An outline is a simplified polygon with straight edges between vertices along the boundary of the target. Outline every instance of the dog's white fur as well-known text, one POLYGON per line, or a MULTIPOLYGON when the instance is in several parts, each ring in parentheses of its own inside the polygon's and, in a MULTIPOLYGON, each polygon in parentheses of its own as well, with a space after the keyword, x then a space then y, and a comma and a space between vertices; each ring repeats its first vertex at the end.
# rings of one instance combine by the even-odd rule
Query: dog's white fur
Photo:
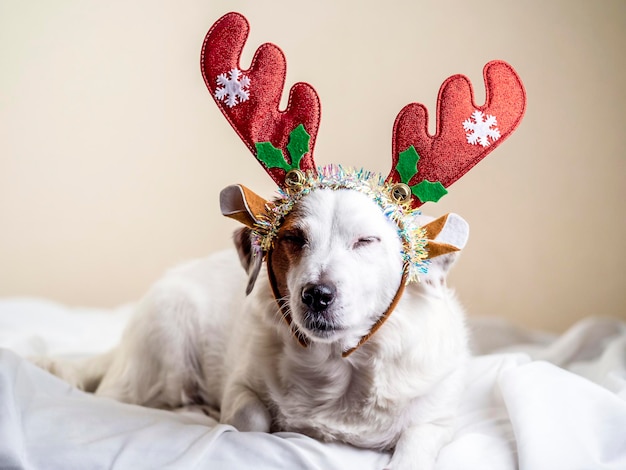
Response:
MULTIPOLYGON (((310 340, 309 348, 301 347, 279 312, 264 268, 249 296, 244 296, 247 276, 233 251, 219 253, 169 271, 142 300, 117 349, 76 369, 49 364, 49 368, 99 395, 146 406, 172 408, 199 403, 215 411, 217 417, 243 431, 268 431, 283 430, 301 432, 322 440, 340 440, 357 446, 385 450, 395 449, 390 465, 392 469, 432 468, 440 448, 449 440, 463 383, 463 366, 468 355, 466 333, 462 309, 444 280, 455 253, 434 258, 422 282, 409 285, 388 321, 361 347, 344 359, 341 352, 355 345, 387 307, 398 289, 402 272, 401 247, 396 227, 384 217, 378 206, 360 192, 317 190, 304 198, 290 217, 290 227, 301 231, 307 241, 286 273, 288 305, 295 324, 310 340), (305 285, 323 280, 335 284, 338 293, 326 316, 333 328, 319 331, 307 327, 307 310, 299 294, 305 285)), ((279 238, 278 243, 293 244, 292 240, 279 238)), ((246 243, 247 237, 239 236, 239 243, 246 243)))

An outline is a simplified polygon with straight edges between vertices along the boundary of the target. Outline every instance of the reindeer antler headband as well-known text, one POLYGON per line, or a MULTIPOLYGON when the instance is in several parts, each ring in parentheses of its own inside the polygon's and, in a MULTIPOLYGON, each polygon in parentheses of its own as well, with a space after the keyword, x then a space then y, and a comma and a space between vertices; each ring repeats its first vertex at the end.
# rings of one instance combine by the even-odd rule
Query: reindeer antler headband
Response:
POLYGON ((290 90, 288 105, 284 111, 278 110, 286 75, 286 61, 282 52, 275 44, 265 43, 257 49, 249 69, 243 71, 238 63, 250 29, 247 20, 239 13, 229 13, 217 21, 208 32, 203 45, 201 63, 204 80, 221 111, 259 162, 280 188, 279 198, 270 204, 243 186, 230 186, 221 194, 222 212, 252 228, 263 254, 271 252, 273 240, 284 218, 303 195, 319 188, 348 188, 367 193, 397 226, 404 246, 405 280, 415 280, 425 269, 425 259, 458 250, 455 246, 434 240, 444 227, 448 215, 420 228, 417 222, 418 207, 428 201, 437 201, 447 193, 446 189, 508 137, 519 124, 524 113, 526 101, 523 84, 511 66, 501 61, 491 61, 485 67, 486 101, 483 106, 475 106, 471 82, 463 75, 452 76, 444 82, 439 92, 436 115, 437 131, 432 137, 428 132, 428 112, 423 105, 415 103, 405 106, 397 116, 393 130, 392 169, 386 178, 364 171, 347 171, 336 165, 318 170, 312 157, 320 120, 320 101, 314 89, 308 83, 296 83, 290 90))

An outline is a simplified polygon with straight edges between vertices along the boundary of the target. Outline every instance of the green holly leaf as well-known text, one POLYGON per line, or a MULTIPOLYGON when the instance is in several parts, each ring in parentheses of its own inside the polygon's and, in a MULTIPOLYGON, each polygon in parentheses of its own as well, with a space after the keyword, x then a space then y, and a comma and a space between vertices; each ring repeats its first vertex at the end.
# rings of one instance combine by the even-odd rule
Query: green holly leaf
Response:
POLYGON ((280 168, 286 171, 290 171, 291 167, 286 161, 282 151, 273 146, 272 142, 259 142, 255 144, 257 153, 257 157, 268 169, 275 168, 280 168))
POLYGON ((287 149, 291 158, 291 169, 299 169, 301 160, 304 155, 309 152, 309 146, 310 136, 306 131, 303 125, 299 124, 290 134, 287 149))
POLYGON ((289 133, 289 141, 287 145, 287 150, 291 159, 291 165, 287 162, 282 151, 274 146, 271 142, 259 142, 255 144, 258 160, 262 162, 268 169, 279 168, 287 172, 293 169, 299 169, 301 160, 305 154, 309 152, 310 135, 306 131, 302 123, 289 133))
POLYGON ((408 184, 412 177, 417 174, 417 164, 420 158, 420 157, 412 144, 409 148, 404 151, 399 153, 399 158, 397 163, 396 168, 400 176, 402 182, 408 184))
POLYGON ((427 180, 425 180, 411 187, 412 193, 419 198, 421 202, 436 202, 448 192, 443 185, 439 181, 435 182, 431 182, 427 180))

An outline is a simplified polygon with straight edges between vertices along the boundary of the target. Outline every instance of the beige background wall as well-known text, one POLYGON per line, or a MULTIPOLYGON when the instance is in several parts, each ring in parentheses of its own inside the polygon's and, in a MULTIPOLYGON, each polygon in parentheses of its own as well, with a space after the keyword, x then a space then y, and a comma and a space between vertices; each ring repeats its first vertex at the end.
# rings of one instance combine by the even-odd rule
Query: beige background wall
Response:
POLYGON ((166 1, 0 0, 0 296, 40 296, 71 304, 108 307, 135 300, 167 267, 230 245, 230 234, 236 223, 221 218, 216 200, 221 187, 240 181, 269 198, 273 185, 222 117, 205 88, 199 70, 199 52, 204 35, 214 20, 231 9, 247 15, 253 27, 242 65, 246 68, 258 44, 273 41, 285 51, 289 65, 287 82, 308 81, 318 89, 324 108, 316 152, 318 163, 341 163, 389 173, 391 130, 396 113, 408 102, 421 101, 432 111, 441 81, 455 73, 466 73, 474 83, 479 103, 483 102, 482 66, 494 57, 511 62, 525 82, 529 100, 527 114, 518 132, 453 187, 441 203, 424 205, 424 211, 436 216, 452 210, 467 218, 472 228, 470 243, 450 279, 471 314, 499 315, 529 326, 560 330, 582 317, 595 314, 626 316, 625 254, 626 152, 626 1, 580 1, 312 1, 208 0, 166 1))

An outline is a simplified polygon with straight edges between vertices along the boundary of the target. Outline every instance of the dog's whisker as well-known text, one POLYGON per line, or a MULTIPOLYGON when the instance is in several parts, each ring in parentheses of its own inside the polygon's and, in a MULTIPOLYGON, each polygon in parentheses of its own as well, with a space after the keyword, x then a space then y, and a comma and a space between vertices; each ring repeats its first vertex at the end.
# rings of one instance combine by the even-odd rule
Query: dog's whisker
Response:
POLYGON ((275 326, 279 327, 283 325, 285 321, 285 314, 292 316, 291 308, 289 300, 289 296, 286 295, 279 298, 277 298, 275 304, 276 308, 271 310, 273 314, 272 316, 275 323, 274 327, 275 326))

